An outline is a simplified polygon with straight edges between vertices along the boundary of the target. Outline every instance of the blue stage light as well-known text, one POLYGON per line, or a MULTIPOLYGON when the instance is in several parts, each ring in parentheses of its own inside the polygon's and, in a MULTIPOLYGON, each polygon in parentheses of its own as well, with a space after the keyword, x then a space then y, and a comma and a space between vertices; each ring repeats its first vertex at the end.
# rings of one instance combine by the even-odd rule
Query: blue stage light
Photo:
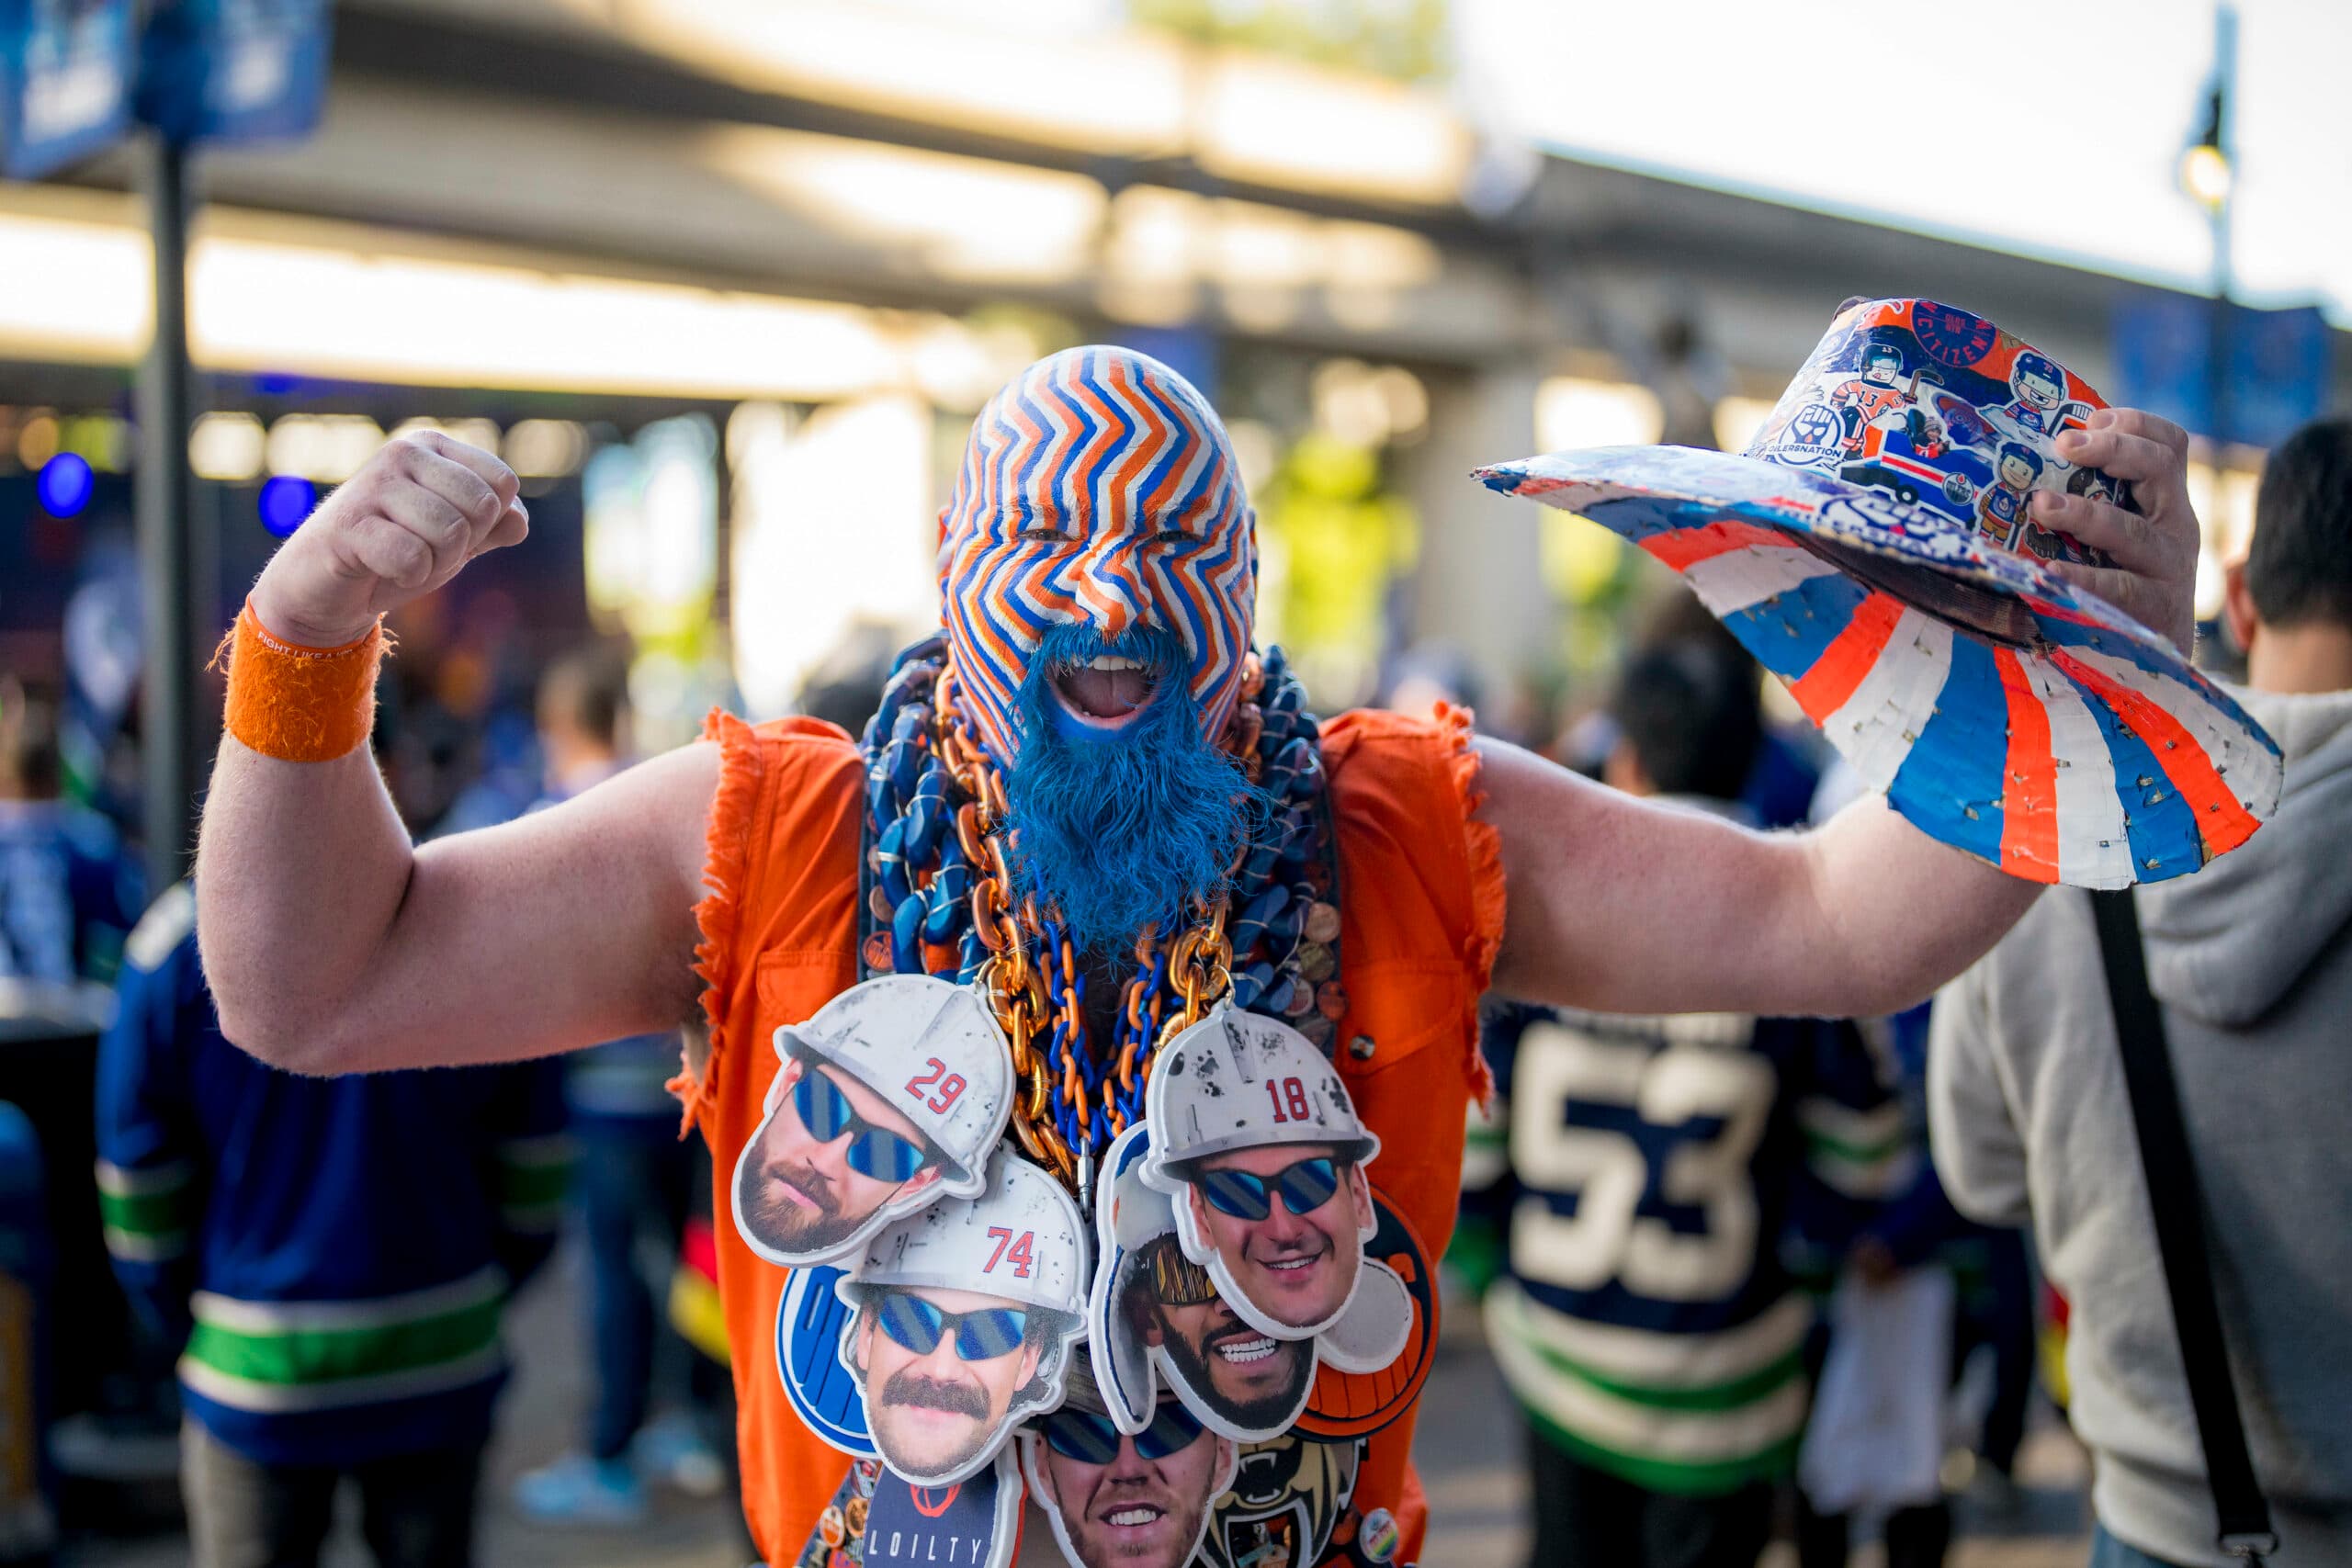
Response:
POLYGON ((54 518, 70 519, 80 513, 90 502, 96 484, 90 463, 71 451, 54 455, 40 470, 37 479, 37 493, 42 508, 54 518))
POLYGON ((277 538, 287 538, 301 525, 315 506, 318 499, 316 488, 311 481, 296 476, 281 475, 269 479, 262 488, 258 500, 259 516, 266 530, 277 538))

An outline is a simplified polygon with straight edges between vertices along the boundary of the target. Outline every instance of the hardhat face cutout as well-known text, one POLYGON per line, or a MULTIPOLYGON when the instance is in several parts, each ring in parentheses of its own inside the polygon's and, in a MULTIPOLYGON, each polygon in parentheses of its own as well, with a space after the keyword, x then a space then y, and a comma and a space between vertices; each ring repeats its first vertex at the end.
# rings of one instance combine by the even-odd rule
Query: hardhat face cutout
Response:
POLYGON ((985 1161, 1004 1130, 1011 1110, 1010 1051, 988 1010, 970 990, 928 976, 885 976, 845 990, 804 1024, 778 1029, 773 1040, 780 1063, 765 1100, 763 1120, 740 1154, 732 1178, 736 1228, 755 1255, 795 1268, 850 1256, 884 1226, 944 1197, 976 1198, 984 1188, 985 1161))
POLYGON ((1230 1484, 1238 1467, 1238 1449, 1234 1441, 1206 1427, 1172 1398, 1155 1404, 1138 1431, 1127 1432, 1110 1418, 1082 1367, 1074 1369, 1064 1404, 1033 1422, 1020 1436, 1021 1462, 1030 1494, 1045 1510, 1065 1559, 1073 1568, 1182 1568, 1193 1559, 1207 1533, 1215 1501, 1230 1484))
POLYGON ((1071 1343, 1082 1333, 1088 1257, 1083 1227, 1075 1201, 1041 1169, 1000 1150, 989 1161, 984 1191, 976 1199, 945 1199, 888 1226, 870 1239, 857 1265, 835 1288, 854 1314, 842 1339, 840 1357, 859 1389, 873 1445, 893 1472, 922 1485, 948 1485, 978 1472, 1000 1450, 1017 1422, 1061 1402, 1071 1343))
POLYGON ((1220 1294, 1209 1270, 1185 1257, 1170 1197, 1145 1183, 1142 1171, 1150 1147, 1148 1121, 1128 1128, 1109 1148, 1096 1193, 1098 1263, 1089 1300, 1088 1328, 1091 1372, 1109 1417, 1123 1433, 1142 1433, 1156 1416, 1163 1383, 1195 1419, 1219 1435, 1244 1442, 1265 1440, 1289 1428, 1311 1399, 1318 1360, 1316 1338, 1279 1338, 1241 1318, 1220 1294))
POLYGON ((1339 1073, 1312 1043, 1280 1021, 1226 1008, 1178 1035, 1161 1049, 1146 1094, 1154 1144, 1142 1167, 1142 1180, 1172 1200, 1182 1254, 1208 1270, 1218 1295, 1244 1323, 1280 1340, 1317 1336, 1341 1318, 1354 1294, 1368 1241, 1378 1226, 1364 1165, 1378 1153, 1379 1140, 1362 1125, 1339 1073))

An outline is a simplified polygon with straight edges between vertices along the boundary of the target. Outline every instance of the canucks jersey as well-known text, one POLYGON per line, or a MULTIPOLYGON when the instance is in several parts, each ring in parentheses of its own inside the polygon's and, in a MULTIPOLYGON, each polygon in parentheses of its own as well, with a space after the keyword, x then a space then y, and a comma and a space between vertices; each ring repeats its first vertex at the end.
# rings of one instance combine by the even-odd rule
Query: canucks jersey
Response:
POLYGON ((98 1047, 96 1077, 97 1179, 106 1247, 135 1311, 183 1351, 177 1367, 185 1409, 220 1442, 259 1463, 344 1465, 481 1441, 507 1368, 498 1330, 504 1298, 553 1247, 569 1162, 558 1061, 319 1077, 300 1077, 263 1065, 224 1039, 200 969, 192 886, 179 883, 153 908, 126 944, 120 1010, 98 1047))
POLYGON ((1654 1490, 1706 1495, 1780 1473, 1792 1463, 1808 1404, 1801 1356, 1813 1313, 1781 1261, 1781 1241, 1802 1188, 1825 1189, 1839 1201, 1873 1201, 1901 1190, 1916 1166, 1899 1100, 1852 1027, 1825 1021, 1702 1015, 1643 1018, 1510 1008, 1491 1017, 1486 1044, 1498 1083, 1498 1104, 1472 1157, 1493 1179, 1465 1193, 1465 1229, 1486 1224, 1500 1242, 1501 1272, 1486 1297, 1489 1344, 1508 1383, 1540 1431, 1581 1459, 1654 1490))

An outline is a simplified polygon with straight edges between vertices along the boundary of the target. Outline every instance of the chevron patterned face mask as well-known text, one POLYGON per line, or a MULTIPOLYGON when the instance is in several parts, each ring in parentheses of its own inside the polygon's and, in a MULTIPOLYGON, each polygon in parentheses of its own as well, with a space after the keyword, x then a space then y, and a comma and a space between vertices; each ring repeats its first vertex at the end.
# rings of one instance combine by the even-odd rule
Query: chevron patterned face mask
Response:
POLYGON ((1042 359, 998 393, 977 417, 943 525, 941 572, 944 627, 970 717, 983 745, 1010 763, 1021 743, 1016 701, 1043 640, 1056 627, 1076 627, 1114 647, 1136 632, 1166 634, 1182 646, 1181 668, 1162 672, 1144 661, 1108 653, 1052 676, 1062 729, 1078 737, 1113 738, 1152 705, 1163 679, 1182 679, 1204 737, 1219 736, 1236 703, 1254 618, 1254 521, 1224 426, 1197 391, 1166 365, 1126 349, 1090 345, 1042 359))

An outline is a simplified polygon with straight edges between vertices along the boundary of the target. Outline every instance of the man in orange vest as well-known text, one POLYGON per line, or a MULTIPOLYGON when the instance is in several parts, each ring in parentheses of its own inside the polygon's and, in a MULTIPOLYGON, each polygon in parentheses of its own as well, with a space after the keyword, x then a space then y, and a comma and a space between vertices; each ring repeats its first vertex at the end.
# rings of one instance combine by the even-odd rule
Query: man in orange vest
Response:
MULTIPOLYGON (((1471 735, 1467 714, 1306 716, 1276 655, 1253 655, 1254 524, 1224 428, 1197 392, 1163 365, 1120 348, 1060 353, 1025 370, 979 413, 942 527, 943 640, 909 656, 863 748, 828 724, 713 717, 704 738, 523 822, 413 849, 360 746, 383 614, 448 581, 475 553, 520 541, 528 526, 513 475, 492 457, 434 434, 390 444, 288 540, 257 582, 236 631, 227 728, 204 826, 199 877, 207 964, 231 1037, 277 1064, 311 1073, 513 1058, 697 1020, 704 1032, 679 1085, 720 1171, 720 1284, 735 1344, 769 1344, 788 1271, 752 1254, 726 1213, 731 1171, 779 1066, 769 1040, 869 973, 986 976, 1024 1088, 1012 1126, 1027 1156, 1082 1187, 1099 1145, 1135 1117, 1159 1037, 1222 1001, 1283 1018, 1329 1054, 1380 1153, 1367 1171, 1376 1197, 1433 1258, 1451 1232, 1465 1102, 1485 1090, 1475 1019, 1488 985, 1539 1002, 1636 1013, 1886 1014, 1920 998, 1994 942, 2039 891, 1924 836, 1873 801, 1812 834, 1769 837, 1604 790, 1524 751, 1471 735)), ((2120 563, 2102 591, 2186 644, 2196 538, 2179 432, 2124 412, 2077 436, 2076 459, 2132 481, 2146 516, 2074 501, 2065 526, 2120 563)), ((746 1512, 770 1562, 793 1562, 850 1468, 797 1420, 769 1354, 737 1358, 746 1512)), ((1333 1537, 1345 1561, 1412 1562, 1427 1510, 1408 1461, 1413 1419, 1405 1401, 1364 1440, 1333 1537)), ((1335 1455, 1285 1452, 1283 1463, 1328 1475, 1335 1455)))

